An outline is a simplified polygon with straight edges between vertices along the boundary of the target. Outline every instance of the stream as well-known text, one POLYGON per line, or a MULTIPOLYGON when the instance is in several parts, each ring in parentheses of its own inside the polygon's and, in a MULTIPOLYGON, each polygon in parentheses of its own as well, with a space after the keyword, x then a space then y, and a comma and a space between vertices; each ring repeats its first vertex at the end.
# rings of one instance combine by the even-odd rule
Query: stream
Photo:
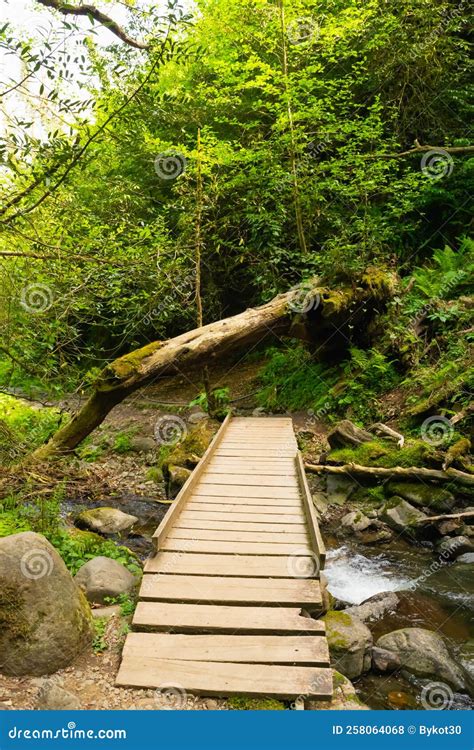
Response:
MULTIPOLYGON (((368 624, 375 640, 383 634, 405 627, 419 627, 439 631, 443 636, 456 660, 474 675, 474 579, 471 565, 460 563, 447 564, 432 573, 433 555, 430 549, 413 546, 401 540, 393 541, 389 547, 378 548, 352 541, 342 544, 328 538, 329 546, 325 570, 329 590, 336 599, 356 605, 377 594, 389 591, 397 592, 399 603, 396 612, 387 614, 379 620, 368 624)), ((424 683, 414 679, 409 682, 399 675, 380 675, 369 673, 354 681, 360 698, 373 709, 420 709, 419 697, 424 683)), ((474 702, 465 695, 455 694, 451 710, 473 708, 474 702)))

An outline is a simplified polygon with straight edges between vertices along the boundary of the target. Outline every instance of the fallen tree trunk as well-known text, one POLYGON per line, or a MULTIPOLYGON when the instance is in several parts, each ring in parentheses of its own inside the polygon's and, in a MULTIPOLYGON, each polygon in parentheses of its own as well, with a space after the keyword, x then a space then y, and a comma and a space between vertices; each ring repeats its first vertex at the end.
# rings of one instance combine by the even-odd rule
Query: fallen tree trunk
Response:
POLYGON ((320 287, 315 279, 276 297, 264 305, 195 329, 172 339, 154 342, 113 361, 101 372, 90 397, 81 409, 45 444, 31 454, 24 463, 36 462, 73 451, 105 418, 112 408, 136 390, 156 380, 184 373, 198 366, 209 365, 230 352, 240 350, 251 344, 259 343, 269 335, 289 336, 312 342, 320 351, 331 341, 341 351, 350 344, 354 329, 365 333, 370 322, 397 289, 397 280, 393 273, 368 268, 358 282, 335 290, 320 287))
MULTIPOLYGON (((301 297, 301 290, 293 290, 275 298, 261 307, 249 309, 238 315, 209 324, 163 342, 154 342, 112 362, 104 368, 95 385, 94 391, 88 400, 65 426, 60 429, 49 441, 27 457, 27 463, 50 458, 56 455, 70 452, 103 421, 112 408, 134 391, 159 378, 176 375, 200 364, 209 364, 212 360, 229 352, 259 341, 269 334, 288 334, 293 314, 291 304, 301 297)), ((306 288, 308 296, 310 291, 306 288)))
POLYGON ((387 468, 383 467, 370 467, 354 464, 347 464, 342 466, 324 465, 305 463, 305 468, 308 472, 350 475, 363 478, 388 479, 393 477, 411 480, 424 480, 440 482, 453 482, 460 485, 470 487, 474 487, 474 475, 473 475, 450 468, 445 471, 441 470, 413 467, 408 468, 400 467, 387 468))

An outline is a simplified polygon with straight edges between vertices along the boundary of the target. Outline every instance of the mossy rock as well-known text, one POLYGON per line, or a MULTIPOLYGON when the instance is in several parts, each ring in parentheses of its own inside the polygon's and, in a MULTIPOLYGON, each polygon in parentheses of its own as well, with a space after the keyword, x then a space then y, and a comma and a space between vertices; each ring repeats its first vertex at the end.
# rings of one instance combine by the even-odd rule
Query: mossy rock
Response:
POLYGON ((398 496, 419 507, 429 507, 435 510, 444 511, 450 511, 454 506, 456 501, 455 497, 452 493, 445 489, 432 484, 428 484, 420 482, 389 482, 386 487, 388 494, 398 496))
POLYGON ((236 710, 285 710, 285 705, 280 701, 276 699, 264 697, 259 698, 255 698, 243 696, 234 696, 228 699, 228 704, 231 709, 236 710))
POLYGON ((382 510, 380 517, 388 526, 396 531, 412 536, 416 534, 418 530, 418 523, 427 518, 426 514, 411 505, 405 500, 397 495, 388 500, 382 510))
POLYGON ((201 421, 189 430, 183 440, 174 446, 166 448, 162 453, 160 459, 160 467, 163 473, 167 493, 169 498, 175 496, 189 475, 189 471, 193 470, 199 462, 214 436, 219 428, 219 422, 210 419, 206 419, 201 421), (179 479, 178 474, 179 468, 184 470, 179 479))
POLYGON ((15 676, 49 674, 67 666, 92 643, 92 620, 90 608, 84 595, 76 585, 59 554, 43 536, 30 532, 24 532, 0 539, 0 672, 15 676))
POLYGON ((331 661, 345 677, 351 679, 359 676, 370 668, 371 660, 372 636, 365 624, 352 615, 343 611, 330 610, 323 618, 326 625, 326 635, 330 651, 331 661))

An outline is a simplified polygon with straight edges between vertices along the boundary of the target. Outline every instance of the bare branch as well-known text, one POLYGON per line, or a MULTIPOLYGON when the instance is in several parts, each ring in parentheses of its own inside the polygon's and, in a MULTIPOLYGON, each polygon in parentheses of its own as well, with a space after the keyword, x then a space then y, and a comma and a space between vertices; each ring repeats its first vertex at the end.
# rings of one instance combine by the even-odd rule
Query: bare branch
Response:
POLYGON ((401 158, 418 153, 424 153, 432 151, 440 152, 444 152, 448 154, 459 155, 474 153, 474 145, 456 147, 427 145, 422 145, 417 141, 415 141, 415 147, 411 149, 397 153, 383 154, 370 154, 366 155, 366 158, 379 159, 386 159, 401 158))
POLYGON ((82 5, 74 5, 57 0, 37 0, 37 2, 46 7, 52 8, 65 15, 82 16, 86 16, 95 20, 104 26, 122 41, 133 48, 145 50, 149 49, 150 45, 131 38, 122 27, 107 15, 94 6, 88 4, 82 5))

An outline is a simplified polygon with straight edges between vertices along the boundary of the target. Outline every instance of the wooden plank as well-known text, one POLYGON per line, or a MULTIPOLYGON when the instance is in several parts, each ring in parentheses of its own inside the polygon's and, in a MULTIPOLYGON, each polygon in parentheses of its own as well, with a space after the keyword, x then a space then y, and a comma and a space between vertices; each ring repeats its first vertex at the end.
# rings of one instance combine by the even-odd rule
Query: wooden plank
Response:
POLYGON ((186 502, 190 492, 198 483, 202 472, 209 461, 215 449, 221 442, 223 438, 231 417, 230 411, 202 457, 200 462, 196 468, 192 473, 180 491, 155 532, 152 538, 155 549, 158 550, 162 541, 166 538, 167 533, 174 523, 181 512, 186 502))
POLYGON ((235 605, 258 605, 267 604, 285 606, 298 606, 310 610, 320 610, 322 601, 319 581, 308 579, 280 579, 272 580, 260 578, 197 576, 147 574, 143 577, 139 595, 141 600, 207 603, 235 605))
POLYGON ((174 659, 192 661, 270 664, 294 664, 323 667, 329 665, 329 652, 326 638, 319 636, 283 636, 261 635, 254 636, 224 635, 198 635, 151 633, 129 633, 126 639, 123 651, 124 658, 143 657, 162 660, 174 659))
POLYGON ((307 532, 299 533, 292 533, 280 527, 280 531, 276 533, 268 532, 265 527, 265 531, 246 531, 241 529, 237 530, 223 530, 173 527, 167 538, 170 539, 187 539, 221 541, 250 542, 277 543, 289 544, 287 543, 309 545, 310 541, 307 532))
POLYGON ((246 554, 259 556, 260 555, 281 555, 286 557, 302 550, 310 556, 312 552, 312 548, 308 545, 297 546, 293 543, 282 543, 278 544, 274 543, 252 542, 222 541, 187 539, 178 539, 168 536, 161 545, 160 549, 164 551, 171 551, 189 553, 214 553, 234 555, 246 554))
POLYGON ((202 475, 199 487, 204 487, 208 485, 220 484, 225 483, 231 485, 243 487, 253 486, 278 487, 287 487, 294 488, 296 483, 296 475, 286 475, 274 476, 258 474, 242 473, 238 474, 228 473, 214 473, 213 469, 210 468, 202 475))
POLYGON ((226 434, 226 438, 222 443, 221 448, 234 448, 238 449, 244 447, 255 448, 274 449, 276 450, 288 448, 290 450, 297 447, 296 441, 287 439, 285 440, 277 441, 269 437, 265 437, 253 439, 249 438, 243 438, 239 440, 235 439, 228 439, 226 434))
POLYGON ((250 498, 251 502, 245 502, 247 498, 209 498, 201 497, 194 499, 187 504, 186 510, 191 512, 198 511, 206 512, 247 513, 267 514, 271 515, 290 514, 301 513, 301 519, 305 518, 301 502, 278 500, 273 502, 263 499, 250 498))
POLYGON ((223 445, 215 451, 214 455, 225 457, 241 457, 256 458, 260 457, 267 458, 275 458, 278 456, 282 458, 291 458, 295 457, 297 450, 296 445, 294 449, 287 450, 258 448, 252 449, 241 447, 243 448, 227 448, 223 445))
POLYGON ((328 668, 294 666, 260 665, 177 660, 162 660, 143 656, 123 660, 115 685, 122 686, 148 688, 158 688, 173 685, 182 687, 184 691, 182 709, 186 704, 186 694, 217 696, 227 696, 236 695, 259 696, 264 695, 282 699, 289 699, 302 695, 308 698, 327 700, 332 697, 332 670, 328 668))
POLYGON ((156 632, 174 630, 181 632, 210 632, 251 634, 256 633, 282 634, 291 633, 308 633, 325 634, 325 622, 302 616, 298 607, 236 606, 158 602, 141 602, 137 604, 133 620, 134 627, 156 632))
POLYGON ((222 505, 223 508, 235 507, 236 510, 248 509, 252 512, 250 509, 267 508, 292 508, 292 512, 303 509, 303 505, 301 498, 285 499, 273 499, 269 497, 218 497, 214 495, 193 495, 190 499, 186 506, 186 510, 194 508, 196 504, 201 505, 222 505))
POLYGON ((246 466, 244 462, 233 464, 219 464, 214 459, 208 466, 209 472, 216 474, 236 474, 240 476, 246 476, 255 475, 264 478, 267 476, 274 477, 291 477, 296 484, 297 479, 294 464, 288 467, 255 465, 255 464, 246 466))
POLYGON ((274 514, 272 508, 267 508, 267 512, 263 509, 255 509, 256 513, 251 513, 244 511, 240 507, 240 512, 216 510, 217 506, 206 506, 207 510, 202 510, 202 505, 200 510, 194 510, 184 511, 180 518, 180 523, 186 522, 190 520, 195 520, 201 523, 209 521, 249 523, 266 523, 271 520, 272 524, 293 525, 291 524, 300 525, 306 521, 303 512, 288 512, 281 514, 274 514))
MULTIPOLYGON (((145 561, 145 573, 160 573, 182 575, 202 575, 259 578, 295 578, 291 573, 291 558, 288 559, 284 556, 227 555, 211 554, 189 554, 163 551, 145 561)), ((314 562, 312 557, 301 557, 299 563, 307 562, 308 566, 312 566, 314 562)))
POLYGON ((320 561, 320 569, 323 570, 325 563, 326 551, 320 530, 311 494, 306 477, 302 456, 300 451, 298 451, 296 463, 302 495, 303 502, 308 524, 308 529, 313 548, 320 561))
POLYGON ((192 489, 192 497, 203 496, 209 496, 232 497, 237 496, 249 498, 291 499, 296 499, 300 498, 300 493, 296 486, 294 488, 288 487, 252 486, 239 489, 239 485, 227 484, 207 484, 204 487, 201 480, 198 485, 192 489))
MULTIPOLYGON (((219 530, 225 533, 254 532, 284 534, 288 534, 291 536, 307 534, 307 527, 305 523, 299 523, 290 524, 280 523, 264 523, 244 521, 225 521, 201 519, 185 519, 183 514, 179 519, 177 525, 173 527, 172 533, 180 531, 196 532, 208 530, 219 530)), ((204 516, 207 514, 199 514, 199 516, 204 516)))

